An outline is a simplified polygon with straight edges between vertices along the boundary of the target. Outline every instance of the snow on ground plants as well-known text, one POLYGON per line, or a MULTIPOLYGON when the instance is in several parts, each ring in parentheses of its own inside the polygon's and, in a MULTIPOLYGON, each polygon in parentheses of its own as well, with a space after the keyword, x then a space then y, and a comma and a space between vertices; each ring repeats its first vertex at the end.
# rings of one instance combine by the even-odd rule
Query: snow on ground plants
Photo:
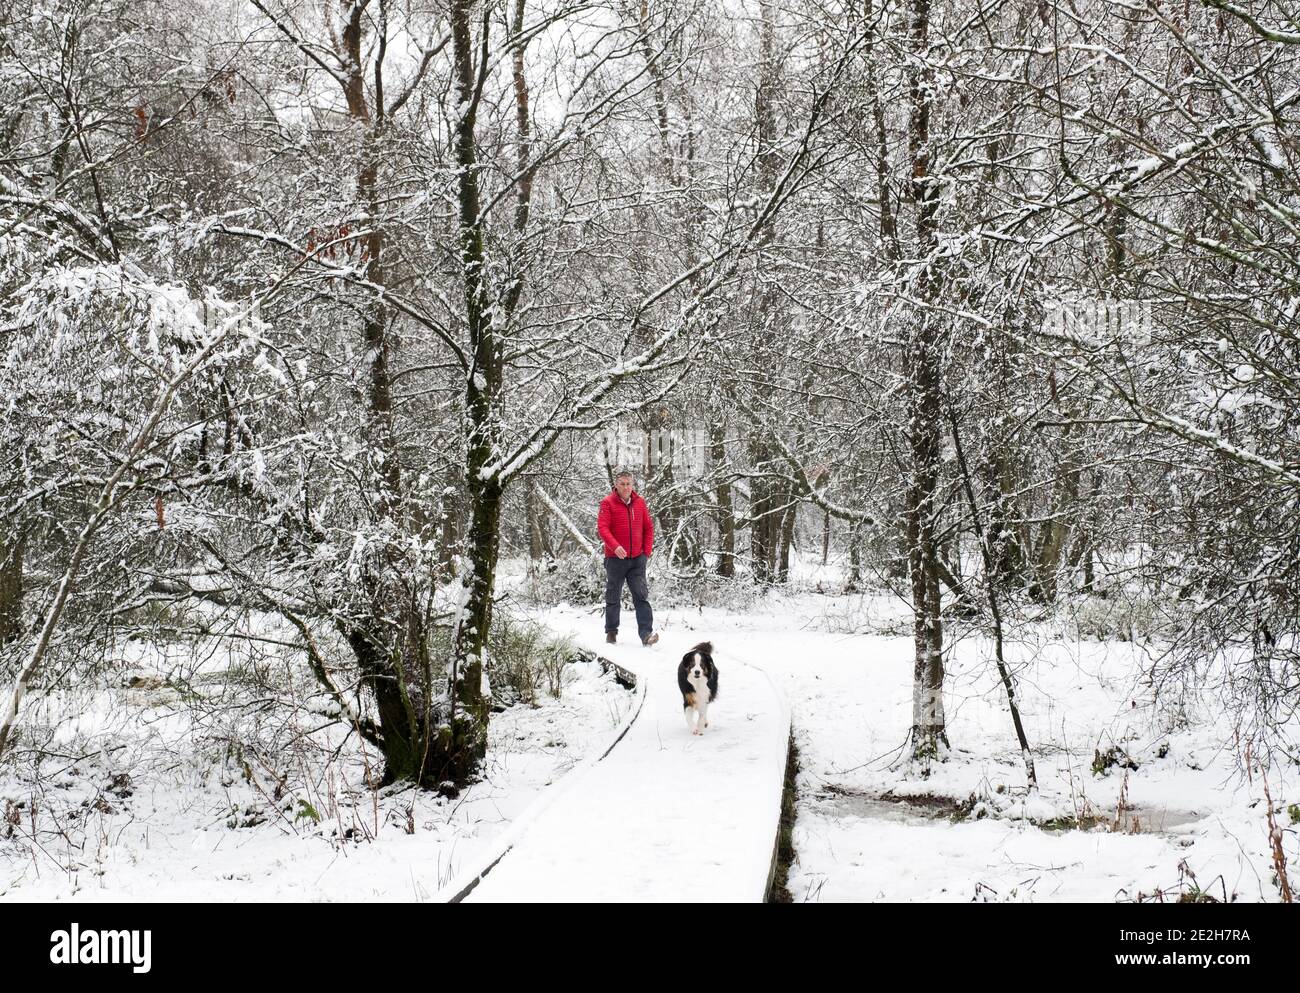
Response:
POLYGON ((428 900, 466 864, 479 857, 543 790, 604 743, 621 720, 631 698, 596 662, 572 661, 559 674, 558 699, 540 673, 532 703, 526 700, 493 715, 484 779, 452 799, 405 787, 368 788, 377 760, 324 715, 309 675, 279 656, 252 656, 230 641, 196 646, 131 643, 115 646, 111 681, 49 694, 34 708, 15 757, 0 780, 0 899, 99 901, 428 900))
MULTIPOLYGON (((713 640, 724 688, 709 717, 715 733, 688 744, 692 764, 751 723, 726 682, 740 662, 768 674, 789 703, 799 759, 794 856, 786 886, 793 901, 1099 901, 1164 899, 1277 900, 1265 796, 1265 776, 1287 866, 1297 876, 1297 768, 1244 753, 1216 682, 1152 683, 1149 674, 1163 647, 1123 625, 1080 623, 1053 613, 1015 622, 1006 646, 1041 789, 1031 797, 988 638, 970 622, 949 621, 946 704, 951 752, 925 775, 903 755, 911 708, 912 646, 907 604, 886 589, 843 594, 833 577, 804 569, 787 590, 757 595, 743 586, 653 579, 659 647, 619 646, 670 677, 680 654, 701 638, 713 640)), ((275 647, 288 633, 264 627, 247 641, 129 642, 110 646, 101 678, 46 694, 30 711, 15 758, 0 780, 0 898, 56 900, 423 900, 494 852, 505 830, 569 770, 606 746, 632 699, 592 662, 563 666, 558 700, 540 669, 522 702, 493 715, 486 778, 453 799, 400 787, 372 789, 376 757, 342 735, 305 669, 275 647)), ((516 625, 530 615, 554 631, 599 644, 603 618, 586 569, 560 576, 565 603, 514 568, 501 583, 516 625)), ((677 762, 687 752, 670 741, 645 750, 645 762, 677 762)), ((772 770, 754 766, 750 787, 772 792, 772 770)), ((653 811, 622 831, 654 832, 653 811)), ((655 734, 687 733, 670 719, 655 734)))
MULTIPOLYGON (((950 624, 946 702, 951 753, 924 776, 901 753, 911 715, 912 650, 910 611, 890 592, 817 594, 820 576, 805 574, 791 593, 774 592, 734 610, 691 605, 661 580, 656 619, 668 667, 696 640, 712 638, 724 682, 729 662, 742 661, 768 671, 789 699, 799 757, 795 858, 787 886, 794 901, 1097 901, 1161 899, 1278 900, 1263 790, 1266 774, 1291 875, 1300 874, 1296 825, 1299 769, 1276 760, 1266 771, 1234 746, 1234 727, 1210 686, 1156 691, 1147 674, 1162 648, 1157 642, 1081 639, 1078 625, 1052 621, 1019 625, 1005 652, 1018 681, 1018 699, 1037 770, 1039 794, 1028 797, 1024 767, 988 638, 959 623, 950 624)), ((565 631, 583 614, 596 630, 601 609, 565 606, 547 620, 565 631)), ((720 724, 735 720, 724 693, 709 715, 720 724)))

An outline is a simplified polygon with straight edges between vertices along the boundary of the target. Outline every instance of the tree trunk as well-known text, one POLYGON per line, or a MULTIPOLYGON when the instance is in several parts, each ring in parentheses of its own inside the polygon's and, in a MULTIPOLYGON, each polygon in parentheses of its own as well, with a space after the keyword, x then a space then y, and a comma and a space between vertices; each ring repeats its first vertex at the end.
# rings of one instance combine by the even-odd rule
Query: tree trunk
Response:
POLYGON ((455 555, 460 548, 463 534, 462 523, 464 516, 460 474, 448 472, 441 496, 441 538, 439 550, 439 562, 443 574, 450 577, 456 575, 455 562, 455 555))
POLYGON ((845 585, 846 592, 854 592, 860 587, 862 579, 861 572, 861 537, 855 524, 851 524, 849 531, 849 572, 845 585))
MULTIPOLYGON (((476 113, 480 94, 472 28, 474 0, 454 0, 451 11, 454 76, 462 113, 455 126, 454 154, 456 159, 460 234, 460 272, 465 301, 470 363, 466 379, 467 454, 463 484, 468 497, 470 522, 467 537, 467 568, 462 577, 463 605, 455 630, 449 678, 450 715, 435 739, 432 766, 442 778, 461 786, 473 778, 486 752, 490 694, 484 692, 485 652, 490 628, 499 542, 501 482, 490 466, 500 447, 504 346, 488 290, 476 140, 476 113)), ((516 225, 526 222, 526 210, 516 212, 516 225)), ((513 286, 507 308, 519 297, 513 286)), ((489 21, 483 20, 480 30, 489 31, 489 21)))
POLYGON ((989 578, 1002 592, 1023 584, 1025 556, 1019 533, 1019 518, 1015 511, 1014 492, 1014 480, 1009 460, 1002 451, 986 460, 983 471, 983 483, 989 508, 988 537, 993 572, 989 578))
MULTIPOLYGON (((1061 478, 1055 490, 1048 520, 1043 523, 1035 556, 1035 579, 1030 591, 1031 597, 1041 603, 1053 603, 1057 594, 1057 579, 1063 556, 1078 510, 1078 489, 1080 470, 1074 454, 1068 450, 1061 463, 1061 478)), ((1072 428, 1066 427, 1064 441, 1068 445, 1072 428)))
POLYGON ((485 689, 486 649, 492 618, 492 609, 499 547, 501 492, 495 479, 488 479, 472 491, 471 500, 474 511, 469 538, 469 565, 462 580, 465 588, 465 604, 455 632, 454 655, 450 682, 452 710, 448 722, 439 729, 435 750, 435 768, 442 779, 461 785, 472 779, 486 753, 490 695, 485 689))
POLYGON ((19 535, 0 540, 0 648, 18 638, 22 629, 23 576, 24 538, 19 535))
POLYGON ((719 420, 710 424, 710 452, 714 472, 718 473, 718 482, 715 490, 719 533, 719 554, 716 573, 722 577, 729 578, 734 577, 736 524, 732 495, 732 488, 725 475, 729 471, 725 446, 725 424, 719 420))
MULTIPOLYGON (((377 484, 373 508, 377 517, 388 523, 394 538, 385 549, 385 568, 363 581, 368 591, 371 618, 345 628, 345 635, 357 659, 363 680, 375 698, 381 749, 385 759, 384 782, 410 779, 427 784, 434 699, 417 606, 403 580, 400 541, 410 525, 404 513, 400 453, 394 424, 390 314, 381 298, 370 298, 362 307, 361 335, 369 365, 366 432, 372 477, 377 484)), ((373 107, 366 91, 366 54, 364 6, 351 7, 340 37, 347 74, 343 86, 348 116, 360 132, 360 162, 356 177, 356 198, 370 219, 369 231, 358 245, 365 279, 377 287, 386 285, 383 254, 386 240, 379 175, 385 124, 382 100, 382 62, 375 63, 376 92, 373 107)), ((381 31, 374 40, 381 48, 387 41, 381 31)))
POLYGON ((831 532, 831 516, 829 511, 824 511, 824 516, 822 534, 822 547, 821 564, 824 568, 828 563, 831 532))
POLYGON ((548 518, 549 509, 546 504, 537 498, 537 491, 540 484, 534 481, 531 485, 535 500, 538 504, 536 516, 537 532, 542 554, 547 561, 554 560, 556 556, 555 544, 552 538, 548 518))
MULTIPOLYGON (((751 444, 751 466, 755 474, 750 483, 751 552, 755 581, 769 584, 776 578, 781 525, 780 490, 767 475, 776 459, 773 447, 766 437, 756 437, 751 444)), ((755 94, 755 130, 757 171, 761 185, 765 190, 773 190, 778 180, 780 157, 777 151, 777 128, 775 96, 780 83, 775 44, 775 14, 771 0, 760 0, 760 62, 758 83, 755 94)), ((755 289, 760 342, 772 334, 777 308, 777 295, 769 285, 762 285, 755 289)), ((776 362, 761 353, 755 357, 755 368, 776 368, 776 362)), ((769 227, 761 235, 760 244, 765 246, 776 240, 776 232, 769 227)))
POLYGON ((528 532, 529 556, 531 564, 541 560, 543 552, 540 520, 532 481, 526 484, 524 491, 525 514, 528 532))
POLYGON ((403 780, 425 782, 424 770, 429 753, 430 711, 411 699, 407 674, 400 662, 400 654, 394 648, 392 632, 385 626, 373 627, 347 626, 342 630, 360 669, 362 686, 369 691, 375 702, 377 720, 378 746, 384 759, 383 784, 403 780))
POLYGON ((771 580, 775 537, 772 525, 775 519, 770 480, 763 475, 770 465, 770 452, 765 439, 759 435, 751 436, 750 451, 751 470, 749 511, 750 529, 750 551, 754 581, 765 584, 771 580))
POLYGON ((942 319, 929 305, 937 296, 936 249, 937 185, 930 173, 930 115, 934 89, 934 71, 927 58, 930 0, 910 0, 910 37, 913 61, 909 64, 910 102, 909 153, 911 161, 911 198, 916 210, 917 257, 921 260, 916 272, 914 296, 920 303, 912 309, 904 365, 908 391, 908 423, 910 475, 906 501, 907 529, 914 621, 913 758, 928 765, 947 744, 943 697, 944 667, 936 524, 940 448, 942 319))
POLYGON ((794 536, 794 529, 798 504, 792 487, 786 490, 786 509, 781 518, 779 537, 779 551, 776 567, 776 581, 783 584, 788 582, 789 573, 790 557, 794 536))

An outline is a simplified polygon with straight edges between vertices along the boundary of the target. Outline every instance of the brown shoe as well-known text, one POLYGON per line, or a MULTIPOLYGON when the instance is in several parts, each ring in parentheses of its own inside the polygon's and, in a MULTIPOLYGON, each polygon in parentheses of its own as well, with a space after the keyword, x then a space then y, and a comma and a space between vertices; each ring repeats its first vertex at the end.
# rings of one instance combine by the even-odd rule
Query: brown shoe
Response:
POLYGON ((607 632, 606 637, 606 644, 616 644, 616 633, 612 632, 607 632))
POLYGON ((656 632, 642 639, 643 645, 648 647, 658 642, 659 638, 659 634, 656 632))

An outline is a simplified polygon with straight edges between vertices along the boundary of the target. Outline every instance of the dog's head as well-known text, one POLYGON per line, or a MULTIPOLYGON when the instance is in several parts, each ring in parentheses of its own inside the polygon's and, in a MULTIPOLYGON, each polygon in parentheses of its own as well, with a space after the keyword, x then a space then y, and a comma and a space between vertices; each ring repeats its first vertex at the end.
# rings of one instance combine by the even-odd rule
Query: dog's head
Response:
POLYGON ((684 655, 679 666, 679 680, 688 682, 702 680, 710 682, 716 679, 716 671, 712 657, 713 647, 711 642, 703 642, 696 645, 684 655))

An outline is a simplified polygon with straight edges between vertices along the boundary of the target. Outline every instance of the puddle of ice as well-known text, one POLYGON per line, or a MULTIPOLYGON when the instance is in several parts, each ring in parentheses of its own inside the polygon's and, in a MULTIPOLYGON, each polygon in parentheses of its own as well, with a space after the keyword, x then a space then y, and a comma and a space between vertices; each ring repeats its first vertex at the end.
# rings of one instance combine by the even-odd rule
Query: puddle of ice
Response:
MULTIPOLYGON (((884 799, 874 796, 835 790, 815 794, 813 798, 821 810, 834 816, 853 817, 903 823, 929 823, 950 818, 957 805, 949 807, 933 802, 909 802, 905 799, 884 799)), ((1139 824, 1139 833, 1151 834, 1182 835, 1206 815, 1198 810, 1151 806, 1129 808, 1125 814, 1125 825, 1139 824)), ((1100 811, 1102 826, 1108 818, 1100 811)))

